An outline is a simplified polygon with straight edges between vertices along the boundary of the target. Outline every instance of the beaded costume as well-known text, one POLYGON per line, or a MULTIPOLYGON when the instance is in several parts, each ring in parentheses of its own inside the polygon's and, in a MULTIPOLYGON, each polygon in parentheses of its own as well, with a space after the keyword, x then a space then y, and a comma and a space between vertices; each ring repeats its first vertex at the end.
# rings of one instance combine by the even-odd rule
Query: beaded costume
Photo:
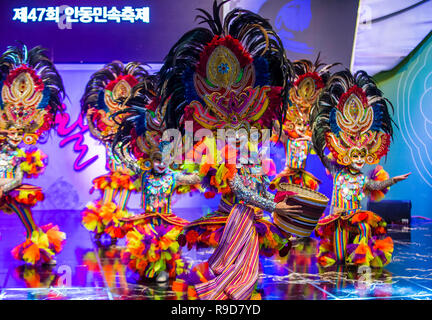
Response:
POLYGON ((321 238, 317 262, 324 266, 332 265, 336 262, 359 265, 384 266, 390 262, 393 250, 393 240, 386 235, 385 222, 375 213, 361 209, 361 201, 368 194, 375 198, 382 198, 387 189, 395 183, 381 167, 377 166, 370 177, 365 176, 356 165, 358 159, 370 165, 376 164, 387 153, 392 133, 392 124, 388 108, 389 103, 384 97, 371 78, 362 70, 353 75, 348 71, 340 71, 331 77, 327 88, 320 98, 312 113, 313 133, 313 143, 318 154, 333 176, 333 189, 330 213, 320 219, 316 233, 321 238), (323 155, 326 147, 331 151, 329 156, 323 155))
POLYGON ((170 143, 162 141, 162 133, 164 129, 162 122, 162 110, 158 106, 158 99, 154 97, 150 103, 150 95, 145 85, 138 85, 134 96, 126 102, 130 107, 119 113, 115 116, 126 115, 121 121, 120 127, 113 144, 117 153, 124 163, 138 174, 137 187, 141 192, 143 213, 139 215, 123 219, 127 242, 126 248, 122 253, 122 260, 131 270, 138 273, 142 277, 162 281, 165 272, 169 278, 173 278, 185 271, 185 263, 180 256, 181 252, 177 239, 182 229, 189 222, 173 214, 171 207, 171 198, 175 190, 182 185, 191 185, 199 183, 199 179, 191 175, 184 175, 165 166, 164 151, 170 143), (162 166, 164 170, 157 170, 162 166))
MULTIPOLYGON (((187 123, 192 121, 194 133, 201 128, 215 132, 219 129, 232 129, 249 136, 254 129, 270 129, 274 119, 281 120, 287 105, 288 89, 287 80, 292 72, 280 40, 266 20, 250 11, 236 9, 228 13, 222 22, 219 15, 221 5, 214 1, 213 15, 200 9, 202 23, 208 23, 210 28, 196 28, 183 35, 170 51, 159 73, 162 102, 168 102, 166 120, 168 127, 187 129, 187 123)), ((274 212, 276 205, 272 195, 267 190, 266 177, 262 172, 259 162, 239 162, 239 152, 229 150, 239 147, 235 144, 214 148, 210 147, 214 152, 202 153, 203 146, 216 145, 222 141, 215 141, 207 137, 194 146, 194 162, 200 163, 199 168, 190 164, 188 170, 197 170, 202 178, 202 186, 210 189, 210 193, 222 192, 222 198, 217 212, 188 225, 180 241, 192 246, 217 246, 207 264, 195 266, 184 284, 198 282, 194 286, 198 299, 249 299, 258 280, 259 268, 259 251, 271 255, 284 248, 287 241, 282 233, 268 220, 263 218, 263 210, 274 212), (222 163, 211 159, 223 158, 222 163)), ((250 145, 249 152, 257 152, 256 148, 250 145)), ((176 289, 180 289, 181 285, 177 284, 176 289)))
POLYGON ((325 65, 319 62, 319 56, 314 64, 308 60, 300 60, 293 62, 295 74, 295 79, 293 85, 289 92, 291 104, 287 111, 285 121, 281 129, 278 128, 272 138, 275 142, 280 139, 284 146, 286 157, 285 169, 277 175, 270 185, 270 189, 279 189, 279 183, 286 183, 297 184, 313 190, 317 190, 320 181, 310 173, 305 170, 307 157, 313 150, 311 139, 312 133, 309 128, 309 117, 311 109, 325 85, 330 75, 328 70, 334 65, 325 65))
POLYGON ((88 204, 82 213, 83 224, 87 229, 95 234, 95 238, 99 240, 102 235, 106 234, 110 236, 112 240, 124 237, 125 233, 121 227, 120 218, 128 216, 127 204, 131 192, 135 189, 132 178, 133 174, 112 152, 112 140, 119 126, 109 116, 125 107, 119 102, 129 96, 133 87, 143 81, 150 81, 150 77, 144 66, 137 62, 131 62, 125 65, 117 61, 115 61, 106 65, 100 70, 93 74, 86 86, 85 92, 81 100, 82 111, 87 117, 90 131, 94 137, 105 145, 106 153, 106 167, 109 173, 93 179, 93 190, 100 190, 101 198, 88 204))
POLYGON ((39 187, 22 183, 23 178, 36 178, 44 171, 47 156, 34 146, 26 150, 17 147, 23 142, 28 145, 34 145, 43 137, 47 137, 49 130, 54 127, 55 116, 58 111, 62 109, 62 100, 64 93, 62 80, 51 60, 47 57, 43 48, 35 47, 28 51, 24 45, 22 48, 16 47, 10 47, 0 58, 1 83, 0 116, 0 209, 7 213, 16 213, 26 229, 26 241, 13 249, 12 253, 15 258, 32 265, 47 263, 52 263, 55 255, 61 251, 66 237, 56 225, 50 224, 40 227, 34 221, 31 208, 44 199, 44 195, 39 187))

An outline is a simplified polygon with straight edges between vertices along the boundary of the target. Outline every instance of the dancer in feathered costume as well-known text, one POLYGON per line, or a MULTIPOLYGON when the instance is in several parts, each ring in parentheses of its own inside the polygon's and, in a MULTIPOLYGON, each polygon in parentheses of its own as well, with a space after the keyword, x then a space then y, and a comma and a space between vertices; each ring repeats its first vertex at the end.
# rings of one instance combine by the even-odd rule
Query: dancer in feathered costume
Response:
POLYGON ((272 138, 274 142, 280 141, 284 146, 286 157, 286 162, 284 170, 277 175, 270 185, 270 189, 279 189, 279 183, 286 183, 297 184, 313 190, 317 190, 320 182, 314 175, 305 170, 306 162, 308 155, 313 152, 313 147, 311 141, 312 133, 309 128, 309 117, 311 109, 325 85, 330 75, 329 70, 335 64, 329 65, 325 65, 319 62, 319 56, 314 63, 308 60, 300 60, 293 62, 295 74, 295 79, 292 87, 289 92, 291 104, 288 108, 282 130, 276 122, 274 134, 272 138))
POLYGON ((353 75, 348 70, 335 73, 329 80, 327 88, 320 97, 312 112, 311 120, 313 133, 312 139, 315 150, 333 176, 333 190, 330 214, 320 219, 316 233, 321 238, 318 256, 319 263, 324 266, 332 265, 336 262, 359 265, 368 265, 376 267, 384 266, 390 262, 393 250, 393 240, 386 235, 385 222, 375 213, 361 209, 361 201, 367 193, 374 197, 382 197, 384 192, 392 185, 407 178, 408 174, 390 178, 379 165, 369 178, 361 172, 363 166, 377 164, 382 157, 386 155, 393 132, 391 117, 388 108, 392 104, 382 94, 373 81, 365 72, 359 71, 353 75), (328 157, 323 153, 326 147, 331 151, 328 157))
POLYGON ((112 243, 125 235, 121 227, 120 218, 128 216, 127 204, 131 192, 135 189, 132 179, 133 173, 115 157, 111 150, 114 136, 118 129, 118 125, 110 117, 116 112, 125 107, 120 102, 131 95, 131 90, 140 82, 148 82, 152 81, 144 65, 137 62, 131 62, 125 65, 118 61, 114 61, 93 74, 86 86, 85 92, 81 100, 82 113, 87 117, 89 129, 93 136, 105 145, 106 153, 106 167, 110 172, 94 179, 91 193, 94 189, 101 191, 101 198, 87 205, 82 214, 83 224, 87 229, 95 234, 95 239, 99 242, 102 234, 110 235, 112 243))
POLYGON ((43 172, 46 164, 46 155, 35 147, 25 150, 18 147, 23 142, 29 145, 34 145, 54 127, 56 113, 62 110, 62 102, 64 91, 62 80, 53 63, 47 56, 44 49, 38 46, 30 50, 24 47, 9 47, 0 58, 1 83, 0 116, 0 209, 7 213, 16 213, 26 229, 26 241, 14 248, 12 254, 17 259, 32 265, 38 264, 53 263, 55 255, 61 251, 66 237, 64 233, 59 231, 59 227, 52 224, 38 227, 33 218, 31 208, 44 199, 41 188, 31 185, 22 183, 23 178, 36 178, 43 172))
POLYGON ((178 236, 188 221, 176 216, 171 210, 171 197, 178 187, 185 185, 194 185, 200 183, 199 177, 195 175, 183 174, 177 171, 173 171, 168 165, 170 161, 170 154, 167 150, 171 142, 162 140, 165 127, 162 121, 164 109, 158 106, 158 99, 154 96, 150 102, 151 93, 144 84, 139 84, 136 89, 133 97, 125 102, 129 107, 117 113, 115 117, 124 115, 113 145, 117 153, 124 163, 139 175, 139 188, 141 192, 143 213, 133 217, 121 219, 126 223, 124 228, 127 232, 127 241, 126 248, 122 254, 122 259, 127 266, 144 278, 155 279, 159 282, 163 282, 184 272, 186 268, 185 264, 180 255, 180 247, 177 241, 178 236))
MULTIPOLYGON (((203 128, 215 132, 219 129, 233 129, 240 140, 261 129, 268 129, 268 139, 273 120, 281 121, 286 109, 289 89, 287 81, 292 71, 279 38, 265 19, 247 10, 236 9, 228 13, 222 23, 220 16, 220 8, 224 2, 219 4, 215 1, 213 7, 213 16, 200 8, 202 23, 208 23, 209 28, 196 28, 183 35, 170 51, 159 73, 162 103, 167 103, 166 120, 168 127, 184 128, 188 134, 188 121, 193 121, 193 131, 203 128)), ((260 246, 263 253, 270 255, 284 249, 288 241, 279 229, 268 220, 263 218, 263 211, 285 213, 298 211, 298 206, 288 206, 285 202, 275 203, 273 195, 267 192, 268 180, 260 168, 260 163, 241 158, 241 152, 236 152, 237 143, 225 144, 225 135, 216 141, 206 137, 195 146, 195 161, 202 161, 198 171, 203 180, 202 184, 223 195, 217 213, 194 222, 185 228, 185 237, 180 238, 189 245, 218 246, 208 262, 208 273, 198 267, 194 268, 203 283, 194 285, 198 299, 250 299, 258 278, 260 246), (216 150, 212 146, 221 143, 216 150), (207 155, 201 152, 208 148, 207 155), (220 158, 225 161, 212 161, 220 158)), ((259 151, 249 143, 248 154, 259 151)))

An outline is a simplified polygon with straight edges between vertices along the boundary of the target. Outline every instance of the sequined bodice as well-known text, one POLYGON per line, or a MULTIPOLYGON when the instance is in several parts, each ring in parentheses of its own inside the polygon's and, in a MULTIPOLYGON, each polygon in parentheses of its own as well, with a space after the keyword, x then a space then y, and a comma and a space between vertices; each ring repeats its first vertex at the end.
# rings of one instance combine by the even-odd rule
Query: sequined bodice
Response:
POLYGON ((173 192, 175 185, 175 176, 173 172, 169 171, 164 174, 159 176, 153 174, 149 172, 144 173, 142 177, 142 205, 146 212, 171 213, 171 196, 173 192))
POLYGON ((306 164, 306 160, 310 151, 311 145, 309 141, 304 140, 300 141, 296 140, 288 139, 286 150, 286 166, 290 168, 301 169, 305 168, 306 164))
POLYGON ((340 208, 349 209, 356 209, 360 208, 360 204, 364 196, 364 188, 366 183, 366 179, 365 175, 361 173, 355 174, 350 173, 347 169, 343 169, 334 176, 333 185, 332 206, 340 208))

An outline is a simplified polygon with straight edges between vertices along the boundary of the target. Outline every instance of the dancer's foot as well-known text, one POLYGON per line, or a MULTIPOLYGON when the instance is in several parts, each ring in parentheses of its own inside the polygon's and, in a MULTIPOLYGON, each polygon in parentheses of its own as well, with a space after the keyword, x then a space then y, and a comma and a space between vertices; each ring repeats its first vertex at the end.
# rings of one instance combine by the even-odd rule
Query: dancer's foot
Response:
POLYGON ((160 272, 156 278, 156 282, 160 283, 167 282, 169 278, 168 273, 165 271, 161 271, 163 272, 160 272))

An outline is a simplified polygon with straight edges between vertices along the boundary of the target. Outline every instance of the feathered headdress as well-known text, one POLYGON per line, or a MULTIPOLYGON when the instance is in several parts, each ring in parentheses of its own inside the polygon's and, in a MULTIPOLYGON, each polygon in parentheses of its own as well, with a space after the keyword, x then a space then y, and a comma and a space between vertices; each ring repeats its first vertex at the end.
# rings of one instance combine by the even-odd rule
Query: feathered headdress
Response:
POLYGON ((287 111, 283 128, 290 135, 296 135, 294 131, 296 122, 301 120, 305 125, 309 124, 309 117, 312 106, 314 105, 319 95, 325 86, 330 76, 329 70, 338 63, 327 65, 324 64, 319 61, 319 54, 315 62, 305 59, 293 61, 294 77, 293 85, 289 91, 290 104, 287 111))
POLYGON ((322 94, 312 112, 311 119, 313 134, 312 138, 314 147, 318 155, 323 159, 325 146, 329 149, 336 161, 341 165, 347 166, 351 164, 351 153, 356 152, 364 153, 366 164, 376 164, 380 158, 387 154, 393 131, 391 117, 387 106, 392 106, 389 100, 384 98, 371 77, 365 71, 359 71, 352 75, 349 70, 336 72, 329 80, 326 90, 322 94))
POLYGON ((153 159, 156 154, 162 155, 166 146, 162 139, 163 132, 166 128, 163 119, 166 106, 160 106, 160 99, 154 95, 154 89, 152 82, 145 82, 137 85, 132 91, 131 97, 122 103, 128 106, 112 116, 119 126, 113 142, 114 152, 120 151, 124 155, 133 157, 143 170, 151 170, 153 159))
POLYGON ((159 87, 162 104, 167 104, 165 119, 168 128, 182 128, 184 121, 194 121, 194 130, 205 128, 212 130, 223 128, 243 128, 248 129, 252 126, 259 128, 270 128, 274 119, 282 120, 287 107, 289 80, 292 76, 292 67, 286 56, 281 41, 267 20, 247 10, 235 9, 228 13, 222 22, 220 15, 220 10, 225 1, 219 4, 215 0, 212 14, 202 9, 197 9, 203 14, 197 16, 201 24, 207 24, 208 28, 196 28, 184 34, 169 52, 159 73, 160 81, 159 87))
POLYGON ((315 103, 320 93, 325 86, 330 76, 329 69, 338 64, 338 63, 327 65, 320 62, 319 55, 314 63, 306 59, 294 61, 293 64, 295 75, 293 86, 289 91, 290 101, 298 107, 302 113, 309 114, 311 108, 315 103))
POLYGON ((16 47, 10 46, 3 54, 0 58, 0 65, 1 79, 0 88, 1 92, 0 107, 0 129, 7 129, 13 126, 18 129, 23 130, 24 134, 23 141, 27 144, 32 144, 36 143, 40 136, 54 127, 55 121, 55 116, 58 111, 62 111, 62 101, 64 97, 64 89, 62 80, 52 61, 47 56, 44 48, 37 46, 28 51, 25 45, 21 47, 16 47))
POLYGON ((104 137, 115 133, 116 128, 109 128, 106 124, 100 121, 102 112, 109 116, 124 108, 123 101, 129 97, 133 89, 138 83, 147 81, 150 76, 144 65, 138 62, 130 62, 125 65, 119 61, 113 61, 92 75, 86 86, 84 94, 81 100, 81 109, 84 114, 91 108, 97 109, 98 113, 94 114, 93 119, 97 128, 104 137))

